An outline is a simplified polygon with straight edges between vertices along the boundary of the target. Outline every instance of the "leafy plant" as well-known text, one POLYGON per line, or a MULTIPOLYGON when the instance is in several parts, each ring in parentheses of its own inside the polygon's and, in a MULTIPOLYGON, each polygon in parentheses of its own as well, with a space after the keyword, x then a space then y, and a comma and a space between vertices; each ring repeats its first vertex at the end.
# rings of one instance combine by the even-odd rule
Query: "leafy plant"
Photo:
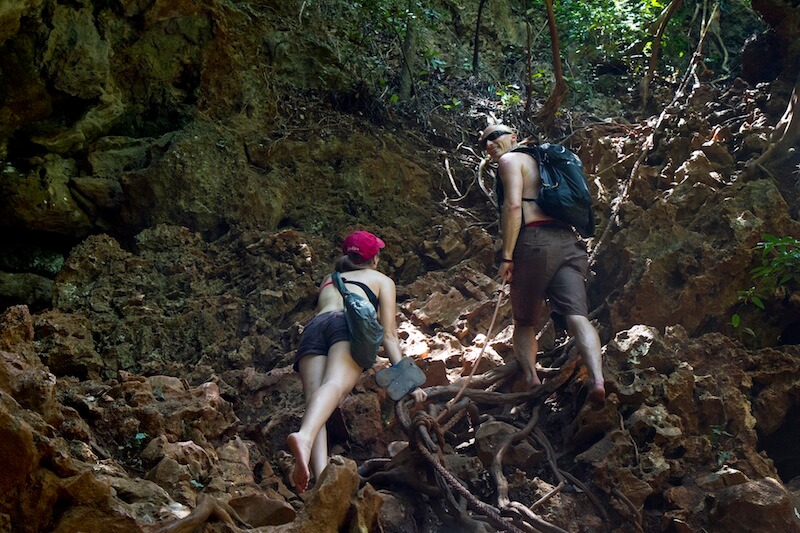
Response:
POLYGON ((459 108, 462 106, 462 102, 458 99, 454 97, 453 96, 450 103, 443 105, 444 109, 450 110, 454 110, 459 108))
POLYGON ((716 445, 724 437, 733 437, 733 435, 725 430, 724 426, 720 425, 711 425, 712 437, 712 444, 716 445))
POLYGON ((788 236, 780 238, 769 234, 763 234, 764 241, 759 243, 756 248, 762 251, 762 265, 753 269, 751 273, 754 280, 761 280, 763 288, 774 291, 791 284, 800 284, 800 241, 788 236))
MULTIPOLYGON (((746 304, 751 303, 761 310, 765 310, 764 301, 773 298, 782 298, 789 287, 800 287, 800 241, 792 237, 779 237, 769 234, 762 234, 763 241, 758 243, 754 249, 761 252, 761 265, 751 270, 751 278, 756 284, 746 290, 738 291, 738 298, 741 303, 739 310, 746 304)), ((731 316, 731 325, 737 329, 741 324, 741 317, 738 311, 731 316)), ((743 331, 755 335, 751 328, 744 328, 743 331)))
POLYGON ((502 107, 506 108, 517 105, 520 101, 521 98, 518 86, 509 85, 504 88, 497 88, 496 93, 500 98, 502 107))
POLYGON ((717 466, 721 466, 727 463, 734 457, 732 453, 724 450, 717 453, 717 466))

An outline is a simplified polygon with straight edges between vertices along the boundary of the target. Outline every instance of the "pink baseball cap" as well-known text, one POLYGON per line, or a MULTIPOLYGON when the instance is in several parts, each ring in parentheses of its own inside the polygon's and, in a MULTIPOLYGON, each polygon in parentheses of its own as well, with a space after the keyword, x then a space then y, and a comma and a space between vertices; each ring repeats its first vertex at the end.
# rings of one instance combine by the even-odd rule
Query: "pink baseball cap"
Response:
POLYGON ((361 259, 356 263, 362 263, 372 259, 385 244, 382 240, 370 232, 361 230, 353 232, 344 239, 342 249, 345 254, 355 253, 359 255, 361 259))

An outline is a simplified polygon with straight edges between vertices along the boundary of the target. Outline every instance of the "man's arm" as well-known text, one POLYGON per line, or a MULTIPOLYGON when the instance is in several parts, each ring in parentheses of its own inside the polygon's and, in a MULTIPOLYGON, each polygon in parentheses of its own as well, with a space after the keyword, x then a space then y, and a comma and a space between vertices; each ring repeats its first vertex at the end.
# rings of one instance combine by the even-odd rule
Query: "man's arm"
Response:
POLYGON ((522 168, 520 160, 520 154, 506 154, 499 160, 498 174, 503 183, 504 195, 504 202, 501 209, 502 253, 503 262, 500 267, 500 275, 507 281, 511 281, 511 275, 513 268, 513 264, 507 260, 512 259, 522 222, 522 201, 523 181, 522 168))

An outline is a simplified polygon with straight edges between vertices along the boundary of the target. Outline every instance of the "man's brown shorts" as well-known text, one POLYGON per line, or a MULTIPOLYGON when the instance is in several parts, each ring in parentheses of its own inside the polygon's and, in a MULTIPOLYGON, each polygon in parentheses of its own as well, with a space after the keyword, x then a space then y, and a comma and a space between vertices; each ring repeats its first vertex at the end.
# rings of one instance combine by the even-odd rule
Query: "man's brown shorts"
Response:
POLYGON ((523 326, 536 326, 542 309, 542 300, 547 298, 554 316, 562 328, 566 326, 560 319, 568 315, 588 316, 588 306, 586 290, 586 280, 589 268, 587 254, 584 243, 578 239, 573 230, 563 227, 541 226, 527 226, 522 228, 513 255, 514 264, 511 286, 511 297, 513 314, 516 324, 523 326))

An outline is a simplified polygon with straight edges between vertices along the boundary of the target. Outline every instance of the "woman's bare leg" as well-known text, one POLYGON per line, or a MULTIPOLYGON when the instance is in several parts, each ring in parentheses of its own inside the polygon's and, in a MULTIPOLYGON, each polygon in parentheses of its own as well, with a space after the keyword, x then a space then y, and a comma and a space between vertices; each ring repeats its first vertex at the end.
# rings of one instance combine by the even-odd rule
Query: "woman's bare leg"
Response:
MULTIPOLYGON (((333 412, 345 396, 350 392, 357 382, 362 370, 351 357, 349 340, 335 343, 329 350, 321 384, 309 397, 300 430, 289 435, 287 442, 296 460, 293 480, 298 491, 302 493, 306 490, 310 476, 309 463, 312 458, 312 444, 316 444, 320 432, 333 412)), ((324 465, 327 461, 327 448, 323 465, 317 464, 322 456, 315 454, 315 472, 318 467, 324 470, 324 465)))
MULTIPOLYGON (((300 374, 303 386, 305 400, 307 406, 314 392, 321 386, 328 360, 327 356, 323 355, 306 355, 300 360, 299 365, 300 374)), ((310 463, 312 472, 315 478, 319 478, 327 463, 328 448, 327 447, 327 433, 326 424, 322 425, 312 446, 310 463)))

